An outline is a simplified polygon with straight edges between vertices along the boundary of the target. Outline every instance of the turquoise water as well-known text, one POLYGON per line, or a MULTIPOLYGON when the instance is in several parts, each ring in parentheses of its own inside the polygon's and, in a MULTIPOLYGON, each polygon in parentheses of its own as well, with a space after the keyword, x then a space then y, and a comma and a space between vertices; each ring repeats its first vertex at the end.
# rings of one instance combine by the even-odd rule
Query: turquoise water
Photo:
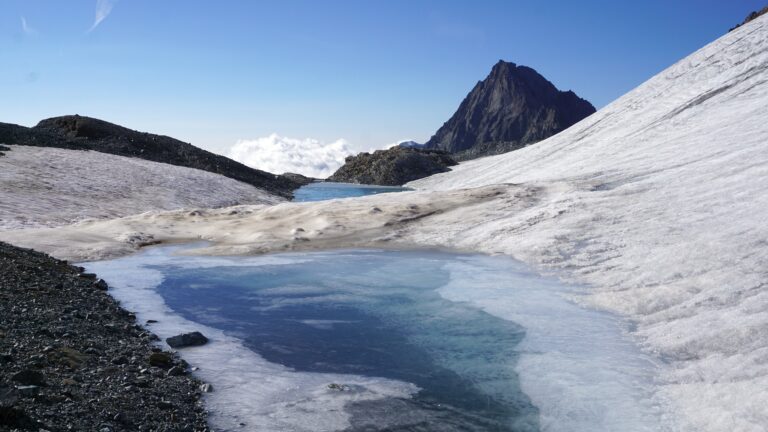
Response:
POLYGON ((317 182, 306 185, 294 191, 294 201, 300 202, 317 201, 339 198, 357 197, 376 194, 407 191, 411 189, 400 187, 353 184, 345 183, 322 182, 317 182))
POLYGON ((524 328, 464 303, 451 302, 439 296, 437 289, 448 283, 450 276, 444 264, 461 256, 434 252, 353 251, 311 254, 311 259, 286 264, 233 267, 184 268, 161 267, 165 280, 156 288, 170 308, 188 319, 238 335, 245 345, 270 362, 287 366, 297 371, 358 375, 393 379, 417 385, 421 390, 411 398, 391 399, 348 404, 345 409, 351 414, 353 430, 423 431, 430 430, 459 431, 536 431, 536 410, 520 389, 514 366, 518 355, 514 349, 524 336, 524 328))
POLYGON ((208 345, 180 350, 190 363, 201 368, 195 373, 217 389, 205 398, 215 430, 318 431, 484 431, 655 432, 664 431, 661 409, 655 397, 655 366, 626 334, 629 325, 616 316, 580 306, 573 302, 584 290, 532 272, 527 266, 510 258, 428 251, 345 250, 232 257, 212 257, 179 255, 195 245, 145 248, 141 253, 114 260, 83 264, 109 282, 110 293, 142 320, 154 320, 149 328, 163 338, 198 329, 212 339, 208 345))

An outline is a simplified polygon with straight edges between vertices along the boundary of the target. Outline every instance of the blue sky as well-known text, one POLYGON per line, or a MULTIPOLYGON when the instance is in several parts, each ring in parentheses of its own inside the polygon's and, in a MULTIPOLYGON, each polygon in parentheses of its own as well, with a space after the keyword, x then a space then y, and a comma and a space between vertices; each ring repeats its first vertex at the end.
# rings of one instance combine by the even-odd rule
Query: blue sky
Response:
POLYGON ((600 108, 686 55, 725 33, 750 11, 761 7, 766 0, 614 1, 364 1, 172 1, 138 0, 102 1, 100 7, 112 11, 95 26, 97 0, 5 0, 0 3, 0 84, 4 103, 0 105, 0 121, 31 125, 45 117, 73 113, 98 117, 136 129, 173 136, 223 154, 239 139, 253 139, 273 134, 331 142, 343 137, 353 149, 376 148, 401 139, 426 140, 452 114, 468 91, 500 58, 533 67, 562 89, 571 89, 600 108))

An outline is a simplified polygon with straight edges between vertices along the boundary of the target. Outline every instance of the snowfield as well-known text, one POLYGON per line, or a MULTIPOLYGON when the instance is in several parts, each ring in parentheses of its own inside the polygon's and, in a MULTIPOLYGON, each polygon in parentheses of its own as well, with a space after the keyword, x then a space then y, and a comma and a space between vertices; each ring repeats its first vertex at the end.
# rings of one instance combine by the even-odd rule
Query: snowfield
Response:
POLYGON ((96 152, 22 146, 13 146, 0 161, 0 231, 45 226, 58 226, 93 218, 114 218, 154 210, 169 210, 181 208, 220 207, 242 204, 273 204, 284 200, 252 186, 215 174, 199 170, 96 152))
POLYGON ((589 303, 623 314, 635 321, 644 347, 666 363, 658 394, 669 401, 686 431, 768 431, 768 16, 761 17, 696 52, 572 128, 544 142, 517 152, 462 164, 449 174, 435 176, 411 185, 430 190, 456 189, 503 182, 542 186, 539 201, 531 210, 479 225, 466 233, 484 250, 506 252, 541 268, 553 269, 594 287, 589 303))
MULTIPOLYGON (((768 14, 729 33, 676 64, 565 132, 519 151, 464 163, 450 172, 412 183, 419 191, 313 203, 284 203, 267 208, 249 206, 199 212, 157 212, 115 220, 87 222, 74 226, 0 233, 1 240, 46 251, 63 258, 92 259, 129 253, 136 247, 125 239, 131 236, 149 236, 162 241, 212 240, 213 246, 195 253, 246 254, 274 251, 353 246, 439 247, 509 254, 548 274, 592 287, 578 302, 621 314, 635 324, 633 334, 642 348, 660 363, 655 400, 665 408, 671 431, 764 431, 768 429, 768 150, 768 14)), ((569 425, 557 422, 556 408, 534 398, 541 410, 544 431, 567 430, 569 425)))

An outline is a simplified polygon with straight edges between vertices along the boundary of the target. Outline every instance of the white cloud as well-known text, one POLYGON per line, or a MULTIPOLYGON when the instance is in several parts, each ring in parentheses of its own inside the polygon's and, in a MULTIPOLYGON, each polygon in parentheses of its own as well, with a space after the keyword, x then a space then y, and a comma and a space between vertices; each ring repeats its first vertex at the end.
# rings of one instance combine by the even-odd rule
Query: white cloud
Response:
POLYGON ((20 20, 21 18, 21 25, 23 33, 27 35, 35 35, 39 32, 33 28, 29 25, 25 17, 21 15, 20 20))
POLYGON ((93 31, 111 12, 117 0, 97 0, 96 4, 96 8, 94 22, 92 26, 88 31, 89 32, 93 31))
POLYGON ((311 138, 299 139, 284 137, 275 134, 251 140, 240 140, 228 151, 228 157, 252 167, 278 174, 286 172, 293 172, 316 178, 324 178, 329 176, 343 165, 346 157, 355 153, 350 149, 346 140, 342 139, 329 143, 325 143, 311 138))

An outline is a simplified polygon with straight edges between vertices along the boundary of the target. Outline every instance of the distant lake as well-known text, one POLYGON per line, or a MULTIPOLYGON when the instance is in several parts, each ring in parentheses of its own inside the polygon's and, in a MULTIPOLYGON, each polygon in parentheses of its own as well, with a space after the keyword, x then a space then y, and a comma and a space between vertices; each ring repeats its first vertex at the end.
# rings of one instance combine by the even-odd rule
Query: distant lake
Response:
POLYGON ((300 202, 319 201, 340 198, 358 197, 383 193, 399 192, 412 190, 404 187, 390 186, 366 185, 346 183, 322 182, 316 182, 301 187, 294 192, 294 201, 300 202))

